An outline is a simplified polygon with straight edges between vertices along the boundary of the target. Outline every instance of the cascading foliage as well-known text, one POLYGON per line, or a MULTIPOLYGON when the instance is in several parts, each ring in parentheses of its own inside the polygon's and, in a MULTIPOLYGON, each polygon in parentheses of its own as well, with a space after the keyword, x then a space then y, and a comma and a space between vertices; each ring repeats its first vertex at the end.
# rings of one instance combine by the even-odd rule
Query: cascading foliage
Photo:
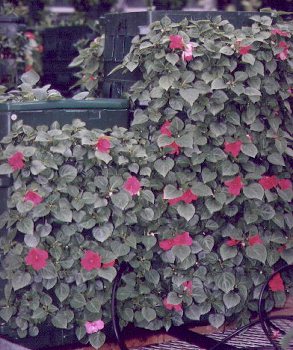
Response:
MULTIPOLYGON (((121 262, 128 261, 134 270, 125 275, 117 294, 121 324, 133 323, 137 326, 154 330, 195 320, 207 320, 216 328, 230 321, 240 325, 246 323, 257 309, 257 299, 263 283, 276 267, 293 262, 292 174, 292 118, 290 104, 292 97, 292 23, 272 24, 272 18, 254 16, 252 26, 236 30, 226 21, 216 18, 212 21, 187 21, 172 23, 168 17, 152 24, 149 34, 136 38, 122 66, 130 70, 141 69, 143 76, 132 88, 130 94, 132 101, 138 105, 130 129, 88 130, 82 121, 75 121, 70 125, 32 128, 15 122, 11 134, 2 140, 0 174, 12 174, 14 181, 8 203, 8 212, 1 215, 2 236, 0 240, 2 268, 0 276, 6 283, 0 309, 0 317, 21 337, 38 334, 39 325, 48 322, 61 329, 75 329, 77 338, 98 348, 105 342, 104 323, 110 322, 111 283, 121 262)), ((289 275, 282 274, 272 279, 266 296, 266 310, 283 306, 293 286, 289 275)))

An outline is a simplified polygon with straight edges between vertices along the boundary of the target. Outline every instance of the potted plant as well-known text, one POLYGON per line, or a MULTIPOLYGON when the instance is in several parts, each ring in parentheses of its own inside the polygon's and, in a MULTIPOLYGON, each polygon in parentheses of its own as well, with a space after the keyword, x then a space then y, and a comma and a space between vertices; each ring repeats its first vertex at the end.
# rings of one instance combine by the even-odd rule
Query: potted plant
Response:
MULTIPOLYGON (((13 184, 8 204, 9 212, 1 214, 0 225, 3 231, 0 242, 2 266, 0 277, 7 282, 1 304, 0 317, 21 337, 37 334, 41 324, 48 323, 59 329, 74 330, 78 339, 99 348, 105 341, 104 326, 111 321, 110 304, 112 282, 121 263, 128 262, 133 270, 125 275, 117 292, 119 314, 122 327, 130 323, 139 327, 155 330, 206 318, 215 328, 231 322, 237 325, 247 324, 257 309, 257 298, 266 279, 279 265, 292 264, 292 169, 289 165, 292 124, 290 102, 291 94, 290 73, 292 23, 272 24, 272 18, 255 16, 252 26, 236 30, 229 22, 217 17, 210 21, 187 21, 173 23, 168 17, 153 23, 149 34, 135 40, 122 65, 128 69, 141 68, 144 77, 131 88, 131 101, 144 103, 145 107, 136 109, 130 130, 116 127, 105 130, 89 130, 81 120, 65 125, 29 127, 20 122, 14 124, 12 132, 2 140, 0 174, 12 174, 13 184)), ((265 294, 265 310, 282 306, 292 289, 292 278, 286 273, 276 275, 265 294)))

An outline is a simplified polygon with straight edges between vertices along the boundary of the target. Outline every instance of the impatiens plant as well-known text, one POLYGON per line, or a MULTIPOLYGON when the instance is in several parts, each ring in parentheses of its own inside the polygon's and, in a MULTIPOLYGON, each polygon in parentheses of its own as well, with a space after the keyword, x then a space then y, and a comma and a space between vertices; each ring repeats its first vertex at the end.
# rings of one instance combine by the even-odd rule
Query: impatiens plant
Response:
MULTIPOLYGON (((292 81, 291 23, 272 24, 272 18, 256 16, 252 26, 236 30, 226 21, 216 18, 212 21, 187 21, 173 23, 167 18, 152 24, 149 34, 134 39, 130 53, 122 65, 132 69, 139 67, 144 77, 134 85, 130 95, 136 107, 130 130, 115 127, 111 130, 87 130, 83 122, 75 120, 71 125, 59 125, 31 127, 18 122, 13 125, 11 133, 2 140, 0 175, 11 175, 14 179, 8 203, 8 212, 1 214, 0 225, 3 233, 0 240, 2 268, 0 276, 6 283, 0 309, 0 317, 21 337, 37 334, 43 322, 62 329, 74 329, 78 339, 99 348, 105 340, 104 325, 111 321, 110 304, 112 282, 121 263, 128 262, 133 270, 123 276, 121 286, 117 289, 118 309, 122 327, 132 322, 136 326, 154 330, 199 320, 209 321, 215 328, 232 321, 236 325, 247 324, 257 309, 258 297, 265 280, 280 266, 293 263, 292 169, 289 164, 292 153, 292 122, 290 104, 292 81), (279 57, 281 40, 287 43, 289 56, 284 60, 279 57), (248 52, 240 54, 239 47, 251 46, 248 52), (286 32, 286 36, 274 33, 276 29, 286 32)), ((273 278, 265 295, 267 311, 283 306, 292 288, 292 277, 282 272, 273 278)))

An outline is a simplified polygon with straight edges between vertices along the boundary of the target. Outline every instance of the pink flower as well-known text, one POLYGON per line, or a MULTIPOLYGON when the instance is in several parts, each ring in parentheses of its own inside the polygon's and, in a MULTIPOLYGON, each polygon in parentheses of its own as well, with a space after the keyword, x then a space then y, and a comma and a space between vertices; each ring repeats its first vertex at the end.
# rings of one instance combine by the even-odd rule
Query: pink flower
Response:
POLYGON ((182 310, 182 306, 181 302, 180 304, 171 304, 167 302, 167 298, 166 297, 163 301, 163 304, 165 308, 171 311, 172 310, 176 311, 180 311, 182 310))
POLYGON ((279 291, 285 291, 285 287, 282 279, 280 273, 277 273, 269 282, 269 286, 270 290, 274 292, 279 291))
POLYGON ((236 246, 242 241, 234 239, 230 239, 226 241, 226 244, 231 247, 236 246))
POLYGON ((280 248, 279 246, 277 250, 280 254, 281 253, 285 250, 286 250, 287 248, 286 244, 281 245, 280 248))
POLYGON ((262 244, 263 242, 259 234, 255 234, 257 235, 254 235, 248 238, 248 242, 250 246, 253 246, 258 244, 262 244))
POLYGON ((282 60, 286 60, 288 58, 289 52, 289 46, 285 41, 281 41, 278 46, 279 48, 283 48, 283 52, 282 50, 278 55, 277 53, 277 58, 281 59, 282 60))
POLYGON ((23 168, 25 164, 24 163, 24 156, 22 152, 15 152, 8 160, 8 164, 12 167, 14 171, 17 170, 19 170, 23 168))
POLYGON ((171 122, 169 121, 165 121, 165 122, 160 129, 162 135, 167 135, 165 136, 171 137, 172 135, 172 134, 169 128, 170 128, 171 124, 171 122))
POLYGON ((24 199, 24 201, 30 201, 35 205, 36 205, 40 204, 43 200, 42 196, 41 196, 37 193, 33 191, 29 191, 25 194, 24 199))
POLYGON ((232 143, 225 142, 224 145, 225 146, 224 150, 227 154, 228 153, 232 154, 233 157, 237 157, 239 154, 241 149, 242 143, 241 141, 230 142, 232 143))
POLYGON ((276 28, 271 30, 272 35, 279 35, 285 37, 289 37, 290 35, 290 33, 285 31, 280 30, 282 29, 276 28))
POLYGON ((172 249, 173 245, 173 239, 165 239, 167 240, 160 241, 159 244, 160 248, 165 251, 172 249))
POLYGON ((85 324, 86 331, 88 334, 92 334, 97 332, 103 329, 104 327, 104 322, 101 320, 97 320, 92 322, 87 321, 85 324))
POLYGON ((115 265, 116 261, 117 260, 112 260, 112 261, 105 263, 102 264, 102 268, 114 267, 113 266, 115 265))
POLYGON ((90 271, 97 268, 101 268, 101 259, 100 255, 90 250, 86 250, 82 259, 81 260, 81 264, 84 269, 88 271, 90 271))
POLYGON ((189 232, 185 232, 180 235, 177 235, 176 237, 164 240, 159 242, 159 244, 160 248, 166 251, 171 249, 175 246, 188 246, 192 245, 192 239, 189 235, 189 232))
POLYGON ((182 53, 182 60, 188 62, 192 60, 193 59, 193 55, 192 52, 194 47, 195 47, 194 43, 188 43, 190 44, 186 44, 185 49, 182 53))
POLYGON ((278 185, 278 181, 277 177, 273 175, 274 176, 264 176, 258 181, 261 186, 266 190, 269 190, 276 187, 278 185))
POLYGON ((170 35, 169 40, 170 38, 170 42, 169 47, 171 49, 182 49, 184 48, 184 44, 182 36, 178 35, 170 35))
POLYGON ((292 188, 292 182, 288 179, 278 179, 278 186, 279 186, 281 190, 286 190, 292 188))
POLYGON ((238 176, 232 180, 226 181, 224 183, 228 188, 228 193, 232 195, 239 195, 241 190, 244 186, 244 185, 240 176, 238 176))
POLYGON ((35 40, 36 38, 34 33, 30 32, 25 32, 24 34, 26 38, 28 38, 30 40, 35 40))
POLYGON ((34 270, 38 271, 44 268, 47 264, 46 260, 48 259, 48 253, 46 250, 35 248, 30 249, 30 250, 25 258, 25 261, 26 265, 31 265, 34 270))
POLYGON ((184 291, 186 291, 188 295, 192 294, 192 290, 193 286, 192 285, 192 281, 190 280, 188 281, 187 281, 182 284, 184 288, 184 291))
POLYGON ((242 55, 248 54, 252 48, 252 46, 250 45, 245 46, 239 47, 239 54, 242 55))
POLYGON ((178 235, 174 238, 173 239, 173 246, 191 246, 192 244, 192 239, 189 235, 189 232, 185 232, 180 235, 178 235))
POLYGON ((139 192, 141 188, 141 184, 139 180, 134 176, 128 178, 124 184, 122 188, 132 195, 137 195, 139 192))
POLYGON ((175 141, 170 144, 165 147, 171 148, 171 151, 167 153, 172 154, 179 155, 180 153, 180 147, 175 141))
POLYGON ((198 199, 198 196, 195 194, 189 189, 190 190, 185 191, 183 195, 179 197, 173 199, 169 199, 168 201, 170 205, 174 205, 181 201, 183 201, 188 204, 192 203, 192 201, 194 201, 198 199))
POLYGON ((96 148, 99 152, 104 153, 109 153, 110 151, 111 144, 108 137, 102 136, 100 137, 99 137, 97 142, 96 144, 96 148))

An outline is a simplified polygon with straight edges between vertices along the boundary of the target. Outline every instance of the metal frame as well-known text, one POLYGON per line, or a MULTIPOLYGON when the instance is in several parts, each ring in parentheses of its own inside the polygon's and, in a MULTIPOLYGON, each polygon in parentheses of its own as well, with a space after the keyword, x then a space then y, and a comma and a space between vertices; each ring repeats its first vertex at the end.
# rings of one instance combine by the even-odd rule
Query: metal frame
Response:
MULTIPOLYGON (((239 350, 239 348, 228 344, 225 344, 230 340, 242 332, 260 323, 261 326, 267 338, 275 350, 281 350, 281 348, 273 337, 272 334, 272 329, 276 329, 283 333, 277 326, 272 323, 273 320, 293 320, 293 316, 278 316, 268 317, 264 307, 265 303, 263 298, 264 294, 268 287, 270 280, 277 274, 293 268, 293 265, 286 265, 275 271, 266 281, 261 290, 258 303, 258 319, 236 330, 231 334, 220 341, 215 340, 209 337, 194 332, 189 329, 195 325, 191 323, 187 325, 171 327, 167 333, 179 339, 198 346, 206 348, 209 350, 239 350)), ((117 313, 117 291, 124 273, 132 270, 132 267, 128 263, 123 262, 113 282, 112 291, 111 305, 112 323, 115 336, 118 344, 121 350, 128 350, 123 334, 121 330, 117 313)), ((248 348, 241 348, 244 350, 248 348)))

